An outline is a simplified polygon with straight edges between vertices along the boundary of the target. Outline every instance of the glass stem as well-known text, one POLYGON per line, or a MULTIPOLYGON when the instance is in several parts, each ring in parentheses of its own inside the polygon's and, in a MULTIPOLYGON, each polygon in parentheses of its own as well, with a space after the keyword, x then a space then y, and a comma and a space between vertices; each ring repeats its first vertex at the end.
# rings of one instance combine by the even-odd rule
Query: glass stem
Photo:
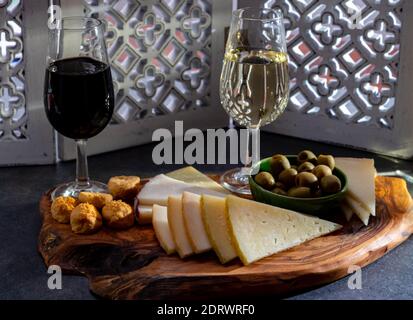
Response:
POLYGON ((83 139, 81 140, 76 140, 77 156, 76 178, 76 184, 80 187, 88 187, 90 184, 88 172, 88 166, 86 149, 87 141, 83 139))
POLYGON ((260 128, 247 128, 246 145, 244 156, 244 162, 243 174, 247 175, 252 174, 256 174, 252 170, 256 163, 260 161, 260 128))

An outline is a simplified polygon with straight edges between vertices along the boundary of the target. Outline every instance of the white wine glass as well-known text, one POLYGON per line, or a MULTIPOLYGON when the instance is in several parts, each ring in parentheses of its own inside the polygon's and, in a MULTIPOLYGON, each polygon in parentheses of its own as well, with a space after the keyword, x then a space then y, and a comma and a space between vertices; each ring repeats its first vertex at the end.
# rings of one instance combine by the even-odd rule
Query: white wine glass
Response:
POLYGON ((282 12, 276 9, 254 8, 244 8, 234 11, 227 43, 220 83, 220 96, 222 105, 230 117, 239 125, 248 129, 248 138, 246 142, 245 155, 243 161, 244 167, 231 170, 223 174, 221 178, 222 185, 232 192, 240 194, 250 194, 248 178, 252 171, 252 165, 259 160, 259 132, 260 128, 275 121, 284 111, 288 103, 289 91, 288 58, 285 37, 284 20, 282 12), (253 147, 250 155, 250 146, 251 138, 253 147))

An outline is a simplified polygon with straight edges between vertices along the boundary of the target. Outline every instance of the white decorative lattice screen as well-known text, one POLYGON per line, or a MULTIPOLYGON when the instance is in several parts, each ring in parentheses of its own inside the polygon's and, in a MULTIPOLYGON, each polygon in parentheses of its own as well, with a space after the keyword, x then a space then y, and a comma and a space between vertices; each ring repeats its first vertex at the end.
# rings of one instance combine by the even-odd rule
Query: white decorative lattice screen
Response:
POLYGON ((169 0, 155 0, 139 1, 131 0, 109 1, 85 0, 86 15, 104 18, 108 25, 107 36, 117 97, 117 105, 114 117, 114 123, 123 123, 139 119, 179 112, 208 106, 210 102, 211 36, 211 11, 212 5, 210 0, 183 1, 169 0))
POLYGON ((22 4, 21 0, 13 1, 0 0, 0 140, 5 141, 5 140, 12 141, 19 140, 28 138, 26 135, 27 123, 25 97, 25 87, 23 53, 22 16, 22 4))
MULTIPOLYGON (((222 3, 210 0, 82 0, 80 4, 84 9, 85 15, 103 19, 107 26, 107 41, 116 93, 116 106, 112 123, 103 133, 92 140, 91 154, 151 141, 152 130, 161 127, 173 129, 174 120, 185 120, 187 126, 206 128, 226 125, 226 116, 219 104, 218 91, 218 82, 224 47, 224 28, 229 25, 231 2, 222 3), (123 137, 115 143, 109 138, 115 135, 123 137)), ((61 140, 61 153, 64 160, 73 157, 69 142, 61 140)))
MULTIPOLYGON (((239 6, 261 5, 270 8, 279 8, 284 12, 288 46, 291 81, 290 101, 287 113, 267 130, 319 140, 336 142, 386 153, 396 153, 411 157, 413 153, 405 154, 406 142, 403 141, 403 151, 398 149, 397 143, 393 143, 394 150, 389 149, 389 141, 382 144, 380 141, 391 140, 389 131, 395 130, 396 118, 396 111, 402 109, 402 102, 397 99, 400 80, 400 65, 402 42, 402 31, 409 32, 403 21, 403 9, 411 5, 405 0, 268 0, 262 1, 240 0, 239 6), (315 128, 310 133, 308 128, 315 128)), ((398 129, 405 125, 398 123, 398 129)), ((394 135, 400 138, 400 131, 394 135)), ((408 40, 404 37, 405 47, 408 40)))

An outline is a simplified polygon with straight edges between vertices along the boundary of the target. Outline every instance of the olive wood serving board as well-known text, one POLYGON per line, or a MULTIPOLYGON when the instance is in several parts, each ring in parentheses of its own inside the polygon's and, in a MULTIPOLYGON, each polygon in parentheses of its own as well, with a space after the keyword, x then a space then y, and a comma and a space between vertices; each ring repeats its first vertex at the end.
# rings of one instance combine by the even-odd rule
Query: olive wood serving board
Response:
POLYGON ((71 232, 69 225, 59 224, 51 217, 49 192, 43 196, 40 203, 40 210, 43 221, 38 242, 38 248, 47 266, 52 265, 59 265, 65 273, 82 275, 88 277, 91 291, 101 297, 112 299, 208 299, 273 295, 285 295, 329 283, 346 276, 350 266, 355 265, 362 267, 370 264, 407 239, 413 232, 413 219, 412 200, 407 190, 405 181, 397 178, 377 177, 376 182, 377 216, 371 218, 369 226, 365 227, 355 217, 349 222, 345 222, 341 213, 333 213, 329 219, 344 225, 343 229, 329 235, 311 241, 244 267, 238 259, 222 266, 212 252, 182 260, 176 255, 167 256, 158 244, 151 226, 135 226, 125 231, 116 231, 105 228, 93 235, 76 235, 71 232))

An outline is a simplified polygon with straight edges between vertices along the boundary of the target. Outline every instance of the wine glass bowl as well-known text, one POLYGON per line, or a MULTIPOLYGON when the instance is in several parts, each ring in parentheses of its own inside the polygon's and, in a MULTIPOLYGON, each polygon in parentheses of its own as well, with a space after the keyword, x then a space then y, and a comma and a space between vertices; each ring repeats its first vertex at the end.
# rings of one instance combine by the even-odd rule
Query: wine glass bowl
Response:
POLYGON ((100 133, 108 124, 112 118, 114 107, 114 92, 110 66, 105 43, 103 23, 97 19, 80 17, 68 17, 59 21, 57 27, 49 32, 49 54, 47 58, 47 64, 44 91, 44 101, 46 114, 50 123, 63 136, 76 140, 77 150, 77 176, 76 181, 57 187, 52 194, 52 198, 62 195, 76 197, 80 191, 101 192, 106 192, 108 187, 103 183, 89 180, 86 151, 86 140, 100 133))
MULTIPOLYGON (((283 113, 288 103, 289 93, 288 59, 286 46, 283 14, 280 10, 257 8, 243 8, 234 11, 227 43, 220 83, 220 92, 221 104, 230 117, 239 125, 245 127, 249 130, 256 146, 259 142, 259 128, 273 122, 283 113)), ((256 163, 259 159, 258 148, 253 149, 251 158, 249 152, 249 141, 247 141, 247 153, 244 159, 245 168, 239 168, 226 172, 221 178, 222 185, 233 192, 241 194, 250 194, 248 176, 251 172, 251 163, 256 163)))

